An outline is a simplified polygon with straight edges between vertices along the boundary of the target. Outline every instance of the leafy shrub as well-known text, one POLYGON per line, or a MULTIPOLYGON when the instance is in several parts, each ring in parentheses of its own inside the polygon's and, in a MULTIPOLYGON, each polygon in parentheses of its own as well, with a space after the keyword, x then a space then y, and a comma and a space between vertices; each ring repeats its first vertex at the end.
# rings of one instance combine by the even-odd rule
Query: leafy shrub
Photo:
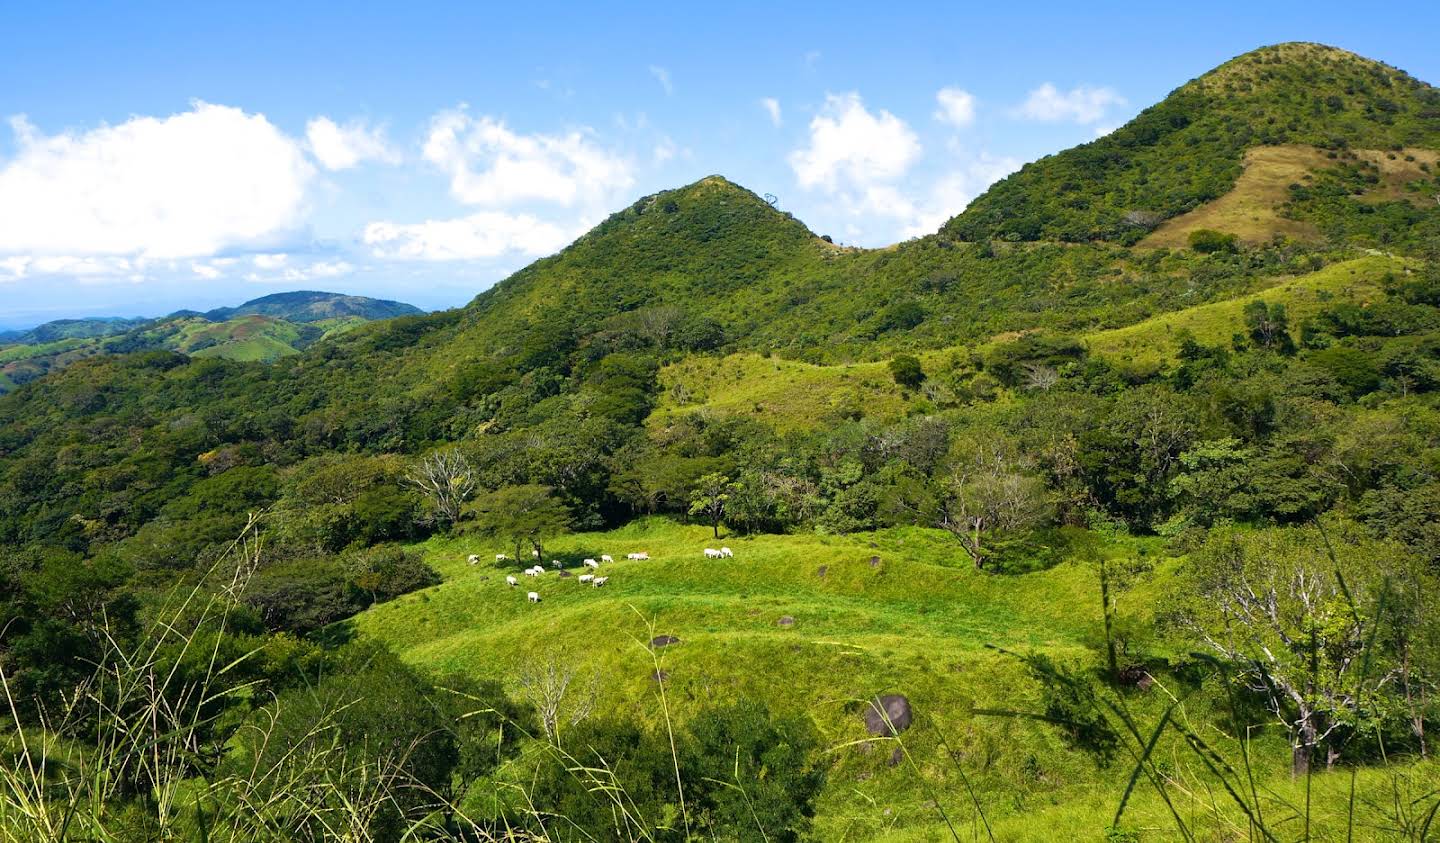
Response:
POLYGON ((911 355, 902 355, 894 356, 887 366, 895 382, 908 389, 917 389, 927 378, 919 359, 911 355))
POLYGON ((1227 253, 1232 253, 1238 250, 1238 239, 1236 235, 1207 229, 1200 229, 1191 232, 1188 236, 1188 242, 1191 249, 1202 254, 1227 253))

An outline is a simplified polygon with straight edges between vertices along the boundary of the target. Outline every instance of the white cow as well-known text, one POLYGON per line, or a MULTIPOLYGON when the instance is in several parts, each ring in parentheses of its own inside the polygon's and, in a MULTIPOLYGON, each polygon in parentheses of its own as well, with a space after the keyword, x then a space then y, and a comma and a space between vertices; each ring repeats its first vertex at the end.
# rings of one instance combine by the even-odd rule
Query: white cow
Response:
POLYGON ((551 565, 554 569, 562 569, 562 563, 558 560, 552 560, 551 565))
POLYGON ((730 548, 726 547, 722 547, 719 551, 721 556, 725 558, 733 558, 734 554, 730 548))
POLYGON ((509 586, 513 587, 518 585, 518 580, 513 576, 506 576, 505 580, 509 586))
POLYGON ((468 564, 473 565, 478 564, 479 560, 479 556, 476 554, 472 554, 467 557, 468 564))
POLYGON ((538 577, 541 572, 533 568, 525 569, 524 574, 528 577, 538 577))
POLYGON ((538 549, 532 549, 532 558, 538 558, 542 555, 538 549))
POLYGON ((582 584, 592 582, 595 578, 595 574, 583 574, 578 577, 578 582, 582 584))
POLYGON ((495 558, 497 562, 508 561, 509 557, 502 553, 496 554, 495 558))
POLYGON ((703 552, 706 558, 720 558, 724 555, 720 550, 711 548, 705 548, 703 552))
POLYGON ((599 564, 596 560, 592 559, 583 559, 583 565, 589 568, 593 569, 598 570, 599 564))
POLYGON ((600 557, 600 561, 606 563, 611 563, 615 560, 609 555, 603 555, 600 557))
POLYGON ((530 603, 537 603, 541 601, 540 596, 538 592, 530 591, 532 592, 528 592, 528 599, 530 603))
POLYGON ((628 553, 626 558, 630 560, 648 560, 649 556, 647 552, 628 553))
POLYGON ((608 576, 602 576, 598 577, 596 576, 592 582, 593 587, 600 587, 604 585, 608 582, 608 576))

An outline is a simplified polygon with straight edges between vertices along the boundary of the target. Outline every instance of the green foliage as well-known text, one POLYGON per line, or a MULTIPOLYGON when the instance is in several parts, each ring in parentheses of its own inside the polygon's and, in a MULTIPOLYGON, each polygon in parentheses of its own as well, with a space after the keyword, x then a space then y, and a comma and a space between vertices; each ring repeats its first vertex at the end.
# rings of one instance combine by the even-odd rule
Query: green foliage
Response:
POLYGON ((927 377, 919 359, 911 355, 898 355, 887 364, 892 377, 897 384, 909 389, 918 389, 927 377))
MULTIPOLYGON (((1436 90, 1398 70, 1337 49, 1314 44, 1289 43, 1251 51, 1182 86, 1124 126, 1095 141, 1030 164, 992 187, 943 228, 944 235, 958 240, 1060 240, 1079 243, 1100 240, 1131 244, 1145 236, 1158 220, 1171 218, 1227 193, 1240 175, 1244 150, 1261 145, 1304 144, 1325 148, 1389 149, 1395 145, 1440 148, 1440 129, 1431 117, 1436 90)), ((1376 230, 1402 231, 1415 220, 1414 214, 1371 214, 1376 230)), ((1358 207, 1335 214, 1349 220, 1365 220, 1358 207)), ((1394 203, 1385 210, 1405 211, 1403 203, 1394 203)))
POLYGON ((598 832, 621 839, 642 835, 658 840, 685 840, 687 834, 703 834, 707 839, 796 841, 807 834, 825 776, 825 765, 819 757, 820 736, 805 717, 777 717, 761 702, 748 701, 726 706, 707 707, 696 713, 689 729, 672 737, 641 726, 609 720, 592 720, 540 764, 529 799, 550 832, 562 840, 589 839, 598 832))
POLYGON ((1188 234, 1188 242, 1191 249, 1201 254, 1232 253, 1238 251, 1238 239, 1236 235, 1224 233, 1208 229, 1198 229, 1188 234))
POLYGON ((1268 304, 1262 300, 1254 300, 1245 306, 1243 313, 1249 340, 1257 347, 1282 353, 1294 352, 1294 344, 1289 332, 1287 311, 1282 303, 1268 304))
POLYGON ((544 541, 569 529, 573 522, 572 516, 564 503, 554 498, 552 488, 534 484, 507 487, 482 496, 467 506, 466 511, 473 516, 473 524, 476 529, 508 540, 515 549, 515 559, 527 558, 521 549, 532 549, 538 553, 543 553, 544 541))

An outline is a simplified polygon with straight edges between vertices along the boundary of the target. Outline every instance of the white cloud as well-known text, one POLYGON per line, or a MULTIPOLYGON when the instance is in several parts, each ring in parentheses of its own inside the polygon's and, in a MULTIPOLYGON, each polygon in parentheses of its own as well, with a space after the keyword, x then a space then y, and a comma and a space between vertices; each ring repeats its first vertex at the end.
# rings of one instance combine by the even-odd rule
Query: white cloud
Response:
POLYGON ((163 118, 136 117, 117 125, 45 136, 21 116, 11 120, 18 151, 0 167, 0 254, 57 255, 120 255, 171 258, 205 256, 226 248, 270 239, 298 225, 305 207, 306 189, 314 173, 298 142, 278 130, 263 116, 235 108, 196 102, 190 111, 163 118))
POLYGON ((971 93, 955 87, 946 87, 937 92, 936 98, 939 108, 935 113, 935 119, 956 127, 968 126, 974 121, 976 109, 976 99, 971 93))
POLYGON ((356 267, 343 260, 317 260, 304 264, 293 264, 288 255, 257 255, 252 257, 252 262, 258 271, 252 271, 243 276, 245 280, 254 283, 298 283, 350 274, 356 267))
POLYGON ((366 225, 362 239, 379 258, 439 261, 493 258, 509 254, 540 256, 556 252, 582 230, 568 230, 530 214, 515 214, 496 211, 483 211, 462 218, 447 220, 433 220, 412 224, 377 222, 366 225))
POLYGON ((373 160, 396 164, 399 160, 399 154, 388 144, 383 127, 371 127, 362 121, 352 121, 341 126, 325 115, 308 121, 306 128, 307 143, 313 155, 326 170, 336 171, 352 168, 365 161, 373 160))
POLYGON ((496 207, 527 201, 539 201, 568 206, 607 202, 615 192, 630 187, 634 181, 630 161, 597 145, 589 132, 573 131, 563 135, 519 134, 509 129, 504 123, 487 116, 473 118, 461 110, 443 112, 433 120, 423 151, 425 159, 449 174, 451 192, 455 199, 468 204, 496 207))
POLYGON ((13 281, 25 277, 32 259, 27 256, 13 256, 0 259, 0 281, 13 281))
POLYGON ((810 123, 809 145, 791 153, 788 159, 801 187, 835 192, 852 189, 864 192, 872 186, 901 177, 921 154, 921 147, 916 135, 903 120, 884 110, 873 113, 866 109, 859 94, 829 95, 822 110, 810 123))
POLYGON ((777 99, 770 97, 765 97, 760 100, 760 104, 767 114, 773 125, 778 128, 782 123, 782 112, 780 103, 777 99))
POLYGON ((1119 127, 1112 125, 1108 125, 1106 126, 1096 127, 1094 130, 1094 136, 1098 139, 1106 136, 1114 132, 1119 127))
POLYGON ((668 162, 674 158, 679 152, 678 148, 671 138, 667 136, 662 138, 655 146, 652 155, 653 162, 657 165, 661 165, 668 162))
POLYGON ((223 274, 220 268, 210 264, 196 262, 191 264, 191 271, 197 277, 206 280, 214 280, 220 278, 223 274))
POLYGON ((983 153, 978 157, 944 175, 933 184, 928 197, 915 209, 903 232, 904 237, 914 237, 934 233, 948 220, 960 212, 977 196, 992 184, 1020 168, 1022 161, 1008 156, 991 156, 983 153))
POLYGON ((650 65, 649 71, 656 79, 664 90, 667 95, 673 94, 674 90, 672 81, 668 69, 657 65, 650 65))
POLYGON ((1071 121, 1082 124, 1095 122, 1103 118, 1108 107, 1126 105, 1126 100, 1112 89, 1104 87, 1079 86, 1067 92, 1061 92, 1052 84, 1047 82, 1031 92, 1026 101, 1015 111, 1018 116, 1028 119, 1043 121, 1071 121))

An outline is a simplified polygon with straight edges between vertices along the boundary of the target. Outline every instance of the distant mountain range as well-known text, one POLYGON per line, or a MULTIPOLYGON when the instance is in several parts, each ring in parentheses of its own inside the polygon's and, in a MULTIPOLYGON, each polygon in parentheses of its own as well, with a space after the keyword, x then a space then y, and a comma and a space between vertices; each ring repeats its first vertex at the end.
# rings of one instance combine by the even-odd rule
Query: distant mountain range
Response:
POLYGON ((239 360, 270 361, 296 353, 322 339, 367 322, 423 313, 419 308, 400 302, 318 291, 296 291, 268 295, 241 304, 203 312, 184 310, 159 318, 98 317, 55 320, 30 329, 0 332, 0 394, 74 361, 95 355, 146 350, 170 350, 193 356, 208 356, 239 360))

